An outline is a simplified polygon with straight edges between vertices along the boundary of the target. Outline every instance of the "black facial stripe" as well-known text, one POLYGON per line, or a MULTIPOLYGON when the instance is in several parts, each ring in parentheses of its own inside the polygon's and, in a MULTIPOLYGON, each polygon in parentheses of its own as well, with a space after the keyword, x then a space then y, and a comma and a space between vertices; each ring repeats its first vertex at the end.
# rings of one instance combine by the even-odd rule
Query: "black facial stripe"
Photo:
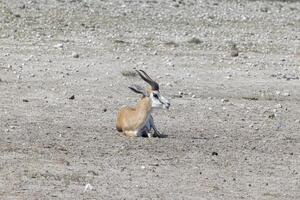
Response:
POLYGON ((165 104, 159 99, 161 98, 157 98, 160 103, 163 104, 165 104))
POLYGON ((165 103, 162 102, 160 98, 159 98, 157 93, 153 92, 153 97, 156 98, 160 103, 164 105, 165 103), (155 96, 156 96, 157 97, 155 97, 155 96))

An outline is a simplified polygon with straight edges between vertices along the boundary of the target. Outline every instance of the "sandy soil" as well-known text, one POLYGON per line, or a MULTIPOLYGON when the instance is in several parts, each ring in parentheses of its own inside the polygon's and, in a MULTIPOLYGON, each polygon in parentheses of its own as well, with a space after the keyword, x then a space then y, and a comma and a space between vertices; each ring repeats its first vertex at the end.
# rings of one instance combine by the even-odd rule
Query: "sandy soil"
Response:
POLYGON ((90 0, 0 0, 0 197, 5 200, 32 199, 232 199, 300 199, 300 3, 296 1, 234 1, 152 0, 146 1, 120 0, 116 1, 90 0), (139 97, 126 87, 134 83, 146 86, 137 76, 127 76, 135 68, 144 69, 160 83, 161 93, 171 99, 171 110, 156 111, 153 116, 157 126, 168 137, 163 139, 153 138, 128 138, 121 135, 115 130, 116 111, 123 105, 134 105, 139 97), (235 43, 237 49, 232 49, 235 43))

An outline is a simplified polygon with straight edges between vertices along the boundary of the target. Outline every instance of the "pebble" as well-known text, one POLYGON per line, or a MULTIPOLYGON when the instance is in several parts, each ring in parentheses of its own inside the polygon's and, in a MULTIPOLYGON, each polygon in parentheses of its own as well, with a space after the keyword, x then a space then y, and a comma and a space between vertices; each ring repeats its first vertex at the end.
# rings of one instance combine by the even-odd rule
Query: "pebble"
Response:
POLYGON ((56 48, 63 48, 63 44, 61 43, 59 43, 53 46, 56 48))
POLYGON ((229 102, 229 100, 227 99, 221 99, 221 102, 229 102))
POLYGON ((75 99, 75 95, 73 95, 69 97, 70 100, 74 100, 75 99))
POLYGON ((94 187, 90 184, 89 183, 87 184, 86 185, 84 189, 84 192, 86 192, 94 190, 94 187))
POLYGON ((233 57, 237 57, 239 55, 239 51, 236 46, 236 44, 233 44, 231 48, 230 55, 233 57))
POLYGON ((290 92, 285 92, 281 95, 286 97, 289 96, 290 96, 290 92))
POLYGON ((279 109, 277 108, 282 108, 282 105, 281 104, 277 104, 276 103, 275 108, 279 109))
POLYGON ((229 80, 230 78, 231 80, 232 75, 227 75, 229 76, 224 77, 229 80))
POLYGON ((268 12, 269 10, 269 8, 267 7, 264 7, 260 8, 260 11, 263 12, 268 12))
POLYGON ((273 119, 277 116, 275 115, 277 114, 273 113, 269 115, 268 118, 273 119))
POLYGON ((79 54, 75 52, 73 52, 72 55, 73 58, 79 58, 79 54))

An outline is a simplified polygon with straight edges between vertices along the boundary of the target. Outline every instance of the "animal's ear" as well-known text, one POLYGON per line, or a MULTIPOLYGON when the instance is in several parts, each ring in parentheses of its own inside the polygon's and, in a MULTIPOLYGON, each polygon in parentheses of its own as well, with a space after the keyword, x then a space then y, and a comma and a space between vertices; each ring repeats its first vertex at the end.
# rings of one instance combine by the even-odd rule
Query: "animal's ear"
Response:
POLYGON ((147 96, 147 93, 141 86, 137 85, 136 85, 129 86, 130 89, 136 93, 142 94, 143 96, 147 96))

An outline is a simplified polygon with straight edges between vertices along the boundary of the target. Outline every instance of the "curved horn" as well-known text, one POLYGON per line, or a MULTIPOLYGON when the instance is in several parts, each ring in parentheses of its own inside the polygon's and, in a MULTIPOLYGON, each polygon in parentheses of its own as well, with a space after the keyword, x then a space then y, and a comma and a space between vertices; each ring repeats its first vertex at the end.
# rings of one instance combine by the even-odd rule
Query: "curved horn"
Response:
POLYGON ((139 74, 142 79, 151 85, 152 90, 159 90, 159 86, 157 82, 153 81, 143 70, 136 70, 138 74, 139 74))
POLYGON ((149 76, 144 70, 138 70, 143 73, 145 77, 149 78, 148 79, 154 82, 156 81, 153 81, 154 80, 150 77, 149 76))

